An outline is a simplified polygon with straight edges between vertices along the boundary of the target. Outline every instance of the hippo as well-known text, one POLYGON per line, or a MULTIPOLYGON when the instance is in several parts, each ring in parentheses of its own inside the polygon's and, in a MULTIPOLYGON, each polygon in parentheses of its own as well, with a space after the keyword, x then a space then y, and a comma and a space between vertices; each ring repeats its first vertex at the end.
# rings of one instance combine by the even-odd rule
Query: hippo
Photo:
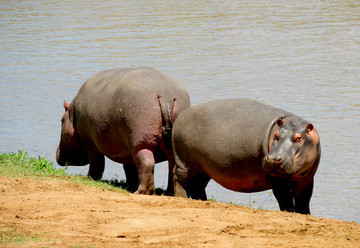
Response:
POLYGON ((73 165, 79 166, 89 164, 88 176, 96 180, 102 179, 105 164, 104 156, 116 162, 123 164, 126 178, 126 183, 140 194, 154 194, 154 167, 156 163, 168 160, 169 172, 167 194, 173 194, 173 173, 174 159, 171 144, 171 135, 173 123, 179 114, 184 110, 190 107, 190 100, 188 92, 180 82, 150 67, 143 67, 139 68, 128 68, 112 69, 99 72, 86 81, 70 104, 64 101, 65 112, 61 120, 62 124, 60 143, 56 152, 57 163, 62 166, 73 165))
POLYGON ((227 99, 203 103, 186 110, 179 115, 173 127, 172 140, 173 151, 175 158, 175 170, 174 183, 176 196, 189 197, 196 199, 206 200, 205 188, 211 178, 225 188, 239 192, 257 192, 272 189, 281 211, 295 212, 305 214, 310 214, 309 204, 313 189, 314 177, 320 160, 321 152, 319 135, 311 123, 289 112, 249 99, 227 99))

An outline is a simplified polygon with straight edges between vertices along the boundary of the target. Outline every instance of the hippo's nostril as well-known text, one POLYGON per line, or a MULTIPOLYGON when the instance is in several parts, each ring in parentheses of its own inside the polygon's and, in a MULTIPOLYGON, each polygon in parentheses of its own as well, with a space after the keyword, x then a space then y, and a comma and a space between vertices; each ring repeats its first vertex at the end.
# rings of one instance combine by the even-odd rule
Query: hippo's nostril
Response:
POLYGON ((282 164, 283 162, 283 158, 280 156, 267 155, 265 158, 266 162, 273 164, 282 164))

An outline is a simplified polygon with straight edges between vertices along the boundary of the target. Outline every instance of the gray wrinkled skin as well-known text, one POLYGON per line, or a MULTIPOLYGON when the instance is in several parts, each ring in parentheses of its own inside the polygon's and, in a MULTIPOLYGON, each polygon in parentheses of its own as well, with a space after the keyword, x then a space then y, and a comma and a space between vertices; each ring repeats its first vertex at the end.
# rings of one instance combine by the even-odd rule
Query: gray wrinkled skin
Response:
POLYGON ((171 136, 172 126, 179 113, 190 107, 190 100, 187 91, 180 82, 154 69, 148 67, 115 69, 99 72, 85 82, 70 105, 64 103, 65 113, 62 119, 62 127, 60 144, 57 150, 57 162, 61 165, 84 165, 90 163, 88 175, 95 179, 101 179, 104 169, 104 155, 116 162, 123 163, 128 184, 137 188, 137 193, 148 194, 154 194, 154 183, 153 178, 154 164, 165 160, 169 160, 169 180, 168 191, 170 195, 172 191, 172 169, 174 162, 171 146, 171 136))
POLYGON ((175 122, 172 139, 175 158, 175 195, 186 196, 198 199, 206 199, 205 188, 211 178, 226 188, 241 192, 257 192, 272 188, 282 210, 304 213, 310 213, 309 204, 313 187, 313 177, 317 169, 320 158, 320 147, 319 138, 316 131, 309 122, 289 112, 248 99, 231 99, 213 101, 197 105, 183 112, 175 122))

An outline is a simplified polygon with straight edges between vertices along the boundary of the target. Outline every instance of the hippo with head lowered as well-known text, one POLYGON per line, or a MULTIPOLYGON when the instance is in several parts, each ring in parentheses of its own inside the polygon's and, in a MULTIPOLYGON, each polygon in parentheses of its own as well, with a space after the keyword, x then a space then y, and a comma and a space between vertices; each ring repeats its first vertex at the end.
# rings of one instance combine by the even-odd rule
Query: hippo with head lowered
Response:
POLYGON ((206 198, 205 187, 211 178, 228 189, 240 192, 257 192, 272 189, 281 210, 306 214, 310 214, 309 204, 313 189, 314 176, 320 160, 321 151, 319 135, 311 123, 289 112, 248 99, 229 99, 212 101, 198 105, 186 110, 178 116, 173 128, 172 138, 175 161, 175 195, 205 200, 206 198))
POLYGON ((169 174, 168 195, 173 193, 173 171, 174 159, 171 146, 171 135, 173 122, 182 111, 190 107, 190 99, 187 91, 180 82, 149 67, 140 68, 128 68, 107 70, 97 73, 84 83, 70 105, 64 102, 65 112, 62 118, 61 140, 56 153, 56 158, 59 165, 85 165, 90 163, 88 175, 94 179, 101 179, 104 170, 105 156, 112 160, 123 164, 128 185, 137 189, 136 193, 145 194, 154 194, 154 167, 155 163, 168 160, 169 166, 169 174))

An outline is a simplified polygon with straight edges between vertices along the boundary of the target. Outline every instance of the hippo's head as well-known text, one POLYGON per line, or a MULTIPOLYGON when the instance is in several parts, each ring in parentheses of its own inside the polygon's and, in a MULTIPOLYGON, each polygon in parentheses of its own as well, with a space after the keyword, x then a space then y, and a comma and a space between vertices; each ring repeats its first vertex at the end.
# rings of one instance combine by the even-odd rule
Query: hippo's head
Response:
POLYGON ((62 166, 73 165, 85 165, 89 163, 88 155, 82 147, 80 142, 78 136, 74 122, 74 117, 69 104, 65 100, 64 102, 65 112, 61 120, 62 124, 60 143, 57 149, 56 156, 57 163, 62 166))
POLYGON ((320 148, 319 137, 317 132, 311 123, 305 123, 303 119, 302 121, 296 120, 284 121, 280 118, 277 122, 278 129, 270 136, 269 152, 265 157, 265 161, 263 168, 265 173, 276 176, 290 176, 297 175, 302 176, 308 172, 310 168, 314 167, 315 171, 319 161, 320 155, 320 148))

